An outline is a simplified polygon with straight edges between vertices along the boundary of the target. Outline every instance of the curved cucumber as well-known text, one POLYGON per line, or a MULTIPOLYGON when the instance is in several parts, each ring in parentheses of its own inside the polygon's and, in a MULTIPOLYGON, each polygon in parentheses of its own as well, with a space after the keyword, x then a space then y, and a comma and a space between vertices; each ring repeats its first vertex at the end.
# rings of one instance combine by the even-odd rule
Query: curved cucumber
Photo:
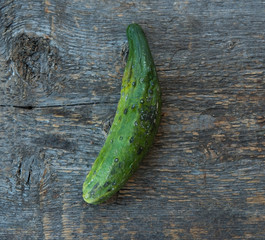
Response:
POLYGON ((102 203, 118 191, 138 167, 140 161, 147 153, 152 144, 160 122, 161 113, 161 93, 156 71, 152 56, 146 39, 143 31, 139 25, 135 24, 130 24, 127 29, 127 36, 129 44, 129 54, 122 81, 121 96, 118 105, 115 117, 104 145, 93 165, 83 185, 83 198, 88 203, 95 204, 102 203))

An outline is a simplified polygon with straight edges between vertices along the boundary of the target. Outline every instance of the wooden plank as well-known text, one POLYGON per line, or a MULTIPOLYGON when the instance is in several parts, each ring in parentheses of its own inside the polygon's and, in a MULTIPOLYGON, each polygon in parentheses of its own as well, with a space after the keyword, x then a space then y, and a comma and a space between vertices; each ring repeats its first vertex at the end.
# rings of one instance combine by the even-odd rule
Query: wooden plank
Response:
POLYGON ((265 239, 265 234, 265 123, 265 67, 264 1, 147 1, 99 1, 5 0, 0 3, 0 207, 0 239, 180 239, 265 239), (163 94, 162 122, 154 145, 136 173, 119 193, 107 203, 97 206, 87 205, 82 199, 82 184, 104 142, 118 102, 124 63, 127 25, 132 22, 139 22, 146 33, 155 60, 163 94))

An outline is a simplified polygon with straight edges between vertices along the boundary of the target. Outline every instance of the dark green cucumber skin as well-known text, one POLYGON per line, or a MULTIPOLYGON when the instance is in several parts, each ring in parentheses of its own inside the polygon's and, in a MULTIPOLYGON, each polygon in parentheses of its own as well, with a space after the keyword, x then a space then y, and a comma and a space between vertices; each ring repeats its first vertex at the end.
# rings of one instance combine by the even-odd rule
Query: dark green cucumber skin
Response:
POLYGON ((87 203, 96 204, 104 202, 120 189, 138 167, 140 162, 147 153, 153 142, 159 126, 161 114, 161 93, 158 79, 153 59, 146 38, 142 29, 138 24, 130 24, 127 29, 127 35, 129 46, 129 54, 122 81, 121 96, 118 105, 115 117, 106 140, 83 185, 83 198, 87 203))

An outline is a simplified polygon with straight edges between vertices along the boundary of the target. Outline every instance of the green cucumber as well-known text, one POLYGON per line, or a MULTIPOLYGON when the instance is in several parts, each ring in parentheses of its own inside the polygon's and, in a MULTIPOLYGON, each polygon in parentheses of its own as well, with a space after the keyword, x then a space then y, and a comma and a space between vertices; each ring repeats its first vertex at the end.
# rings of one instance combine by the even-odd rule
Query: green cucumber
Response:
POLYGON ((159 83, 152 56, 146 38, 142 29, 138 24, 130 24, 127 29, 127 35, 129 46, 129 54, 122 81, 121 96, 117 108, 116 114, 106 140, 83 185, 83 198, 87 203, 96 204, 104 202, 120 189, 138 167, 140 162, 147 153, 153 142, 159 126, 161 115, 161 93, 159 83))

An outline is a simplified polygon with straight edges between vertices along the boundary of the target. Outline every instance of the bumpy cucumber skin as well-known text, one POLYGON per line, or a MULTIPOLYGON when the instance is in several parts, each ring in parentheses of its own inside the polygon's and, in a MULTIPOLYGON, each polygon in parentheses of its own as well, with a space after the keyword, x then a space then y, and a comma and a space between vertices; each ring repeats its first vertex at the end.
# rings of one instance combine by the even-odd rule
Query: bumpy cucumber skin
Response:
POLYGON ((92 204, 96 204, 104 202, 119 190, 138 167, 140 162, 147 153, 153 142, 159 126, 161 114, 161 93, 159 83, 152 56, 146 39, 143 31, 138 24, 130 24, 127 29, 127 35, 129 46, 129 54, 122 81, 121 96, 118 105, 115 117, 104 145, 93 165, 83 185, 83 197, 86 202, 92 204))

